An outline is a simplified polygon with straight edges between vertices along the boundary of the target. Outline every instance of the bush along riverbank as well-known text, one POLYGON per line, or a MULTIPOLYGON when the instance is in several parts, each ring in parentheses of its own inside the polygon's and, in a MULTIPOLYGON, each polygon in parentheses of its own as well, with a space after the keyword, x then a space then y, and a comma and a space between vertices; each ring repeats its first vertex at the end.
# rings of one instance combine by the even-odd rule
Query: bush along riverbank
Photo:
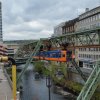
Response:
MULTIPOLYGON (((59 86, 63 88, 63 90, 67 91, 77 96, 78 96, 83 87, 83 85, 77 82, 70 80, 67 72, 67 64, 65 63, 56 63, 52 61, 52 62, 37 61, 36 61, 34 65, 34 71, 38 72, 39 74, 47 76, 48 75, 50 75, 52 79, 54 85, 59 86)), ((92 100, 100 100, 100 99, 97 98, 100 98, 100 92, 95 92, 92 98, 94 99, 92 100)))
POLYGON ((33 69, 34 72, 37 72, 41 75, 45 75, 45 76, 49 75, 50 71, 44 66, 45 62, 41 61, 35 61, 33 64, 34 68, 33 69))

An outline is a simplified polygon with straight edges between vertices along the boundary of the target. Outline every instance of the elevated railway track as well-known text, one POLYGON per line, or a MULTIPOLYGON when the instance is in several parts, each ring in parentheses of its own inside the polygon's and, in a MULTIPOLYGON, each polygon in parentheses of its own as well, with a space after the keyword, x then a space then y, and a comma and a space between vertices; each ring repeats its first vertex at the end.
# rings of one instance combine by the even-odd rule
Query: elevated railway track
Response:
MULTIPOLYGON (((43 50, 47 50, 48 52, 48 50, 59 49, 69 50, 69 49, 74 53, 75 53, 75 49, 80 48, 99 48, 100 46, 100 27, 96 27, 98 28, 90 29, 86 30, 73 33, 66 34, 61 36, 48 38, 49 39, 41 39, 38 41, 36 41, 32 43, 26 44, 22 46, 19 49, 16 55, 15 56, 15 57, 19 56, 17 57, 22 57, 29 56, 28 61, 27 59, 26 64, 23 70, 22 71, 22 72, 18 78, 17 82, 18 84, 20 80, 22 75, 23 75, 29 64, 33 59, 32 57, 36 55, 36 53, 43 50)), ((86 82, 85 86, 87 86, 87 84, 90 84, 91 87, 87 90, 88 92, 87 94, 87 91, 85 96, 85 90, 83 90, 84 88, 82 90, 82 91, 77 100, 90 100, 91 96, 94 92, 94 91, 93 89, 91 93, 90 92, 91 90, 91 88, 93 85, 96 90, 97 85, 100 81, 100 69, 99 70, 98 68, 100 68, 100 65, 100 64, 96 63, 95 68, 94 67, 93 71, 90 76, 90 77, 86 82), (88 99, 83 99, 81 96, 84 92, 85 98, 90 98, 88 99), (95 73, 94 75, 92 74, 97 72, 95 71, 98 69, 98 71, 96 75, 95 73), (87 95, 89 92, 90 94, 88 95, 87 95), (92 82, 91 84, 89 83, 92 82)), ((76 67, 76 68, 79 73, 83 78, 85 80, 84 76, 79 67, 78 65, 77 67, 75 63, 74 63, 76 67)))

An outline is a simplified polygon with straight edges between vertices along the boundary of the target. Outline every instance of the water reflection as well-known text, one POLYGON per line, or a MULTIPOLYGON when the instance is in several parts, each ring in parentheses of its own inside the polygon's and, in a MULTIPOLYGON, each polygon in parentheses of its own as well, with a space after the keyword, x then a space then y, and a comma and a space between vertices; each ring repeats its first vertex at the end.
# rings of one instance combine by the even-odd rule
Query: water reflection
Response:
MULTIPOLYGON (((46 83, 45 79, 36 80, 34 79, 34 75, 33 71, 32 66, 30 66, 24 75, 22 79, 23 85, 23 89, 22 100, 48 100, 48 88, 46 87, 46 83)), ((63 98, 63 96, 55 94, 51 91, 51 100, 67 100, 63 98)))

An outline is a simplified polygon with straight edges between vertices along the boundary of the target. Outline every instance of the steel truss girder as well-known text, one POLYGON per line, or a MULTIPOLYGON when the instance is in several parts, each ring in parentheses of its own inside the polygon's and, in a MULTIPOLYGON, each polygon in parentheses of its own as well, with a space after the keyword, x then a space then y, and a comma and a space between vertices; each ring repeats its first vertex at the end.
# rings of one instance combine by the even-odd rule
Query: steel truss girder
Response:
POLYGON ((52 41, 52 45, 57 46, 58 43, 59 45, 64 43, 68 43, 71 44, 69 45, 74 44, 74 46, 78 46, 89 45, 99 45, 100 44, 99 40, 100 42, 100 37, 98 33, 99 32, 97 32, 93 33, 81 34, 79 34, 67 35, 63 37, 59 37, 51 38, 50 41, 52 41), (97 41, 98 41, 98 42, 97 43, 97 41))
POLYGON ((36 40, 35 42, 33 41, 34 42, 30 43, 20 45, 14 57, 15 59, 19 57, 24 57, 25 55, 26 53, 27 55, 33 51, 33 47, 35 47, 37 42, 36 40))
MULTIPOLYGON (((34 49, 35 50, 30 52, 32 53, 28 54, 29 56, 28 60, 26 62, 25 66, 19 76, 17 80, 17 85, 20 85, 18 84, 21 79, 22 75, 24 74, 30 63, 30 61, 31 63, 33 59, 33 55, 34 57, 39 50, 42 44, 42 43, 41 39, 40 41, 38 41, 34 49)), ((26 45, 29 47, 31 45, 26 45)))
MULTIPOLYGON (((62 44, 65 44, 66 46, 73 47, 78 47, 87 46, 91 45, 89 46, 94 45, 100 45, 100 28, 96 29, 88 30, 85 31, 73 33, 66 34, 58 37, 53 37, 49 39, 45 39, 41 41, 44 41, 48 42, 48 45, 49 43, 52 47, 53 48, 62 48, 62 44), (98 42, 94 42, 97 40, 98 40, 98 42)), ((34 48, 35 46, 38 41, 33 42, 35 41, 31 42, 33 43, 24 44, 26 45, 21 45, 21 46, 18 51, 17 54, 18 55, 22 55, 23 58, 26 52, 28 54, 27 52, 29 51, 30 53, 34 48)), ((46 47, 46 46, 45 42, 44 43, 44 47, 46 47)))
POLYGON ((52 46, 52 48, 56 48, 59 47, 57 48, 61 47, 62 49, 62 44, 66 44, 66 47, 69 43, 71 47, 72 46, 78 46, 76 47, 80 46, 84 46, 85 44, 85 46, 94 45, 100 45, 100 29, 96 29, 98 30, 95 29, 93 30, 88 31, 90 30, 88 30, 76 33, 72 33, 64 35, 57 37, 50 38, 49 41, 47 40, 52 46), (97 41, 99 42, 94 42, 97 41))

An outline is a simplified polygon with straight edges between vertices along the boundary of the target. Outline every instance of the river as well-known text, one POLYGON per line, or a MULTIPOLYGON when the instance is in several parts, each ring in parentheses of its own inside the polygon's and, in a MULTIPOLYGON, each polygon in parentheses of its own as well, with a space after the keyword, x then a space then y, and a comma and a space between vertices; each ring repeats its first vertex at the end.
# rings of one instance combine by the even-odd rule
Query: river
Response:
MULTIPOLYGON (((24 100, 48 100, 48 88, 46 86, 46 80, 45 79, 35 80, 34 77, 33 67, 34 66, 30 65, 25 73, 22 78, 23 88, 23 92, 21 96, 21 99, 24 100)), ((61 95, 60 95, 53 93, 52 89, 51 92, 51 100, 67 100, 61 95)))

